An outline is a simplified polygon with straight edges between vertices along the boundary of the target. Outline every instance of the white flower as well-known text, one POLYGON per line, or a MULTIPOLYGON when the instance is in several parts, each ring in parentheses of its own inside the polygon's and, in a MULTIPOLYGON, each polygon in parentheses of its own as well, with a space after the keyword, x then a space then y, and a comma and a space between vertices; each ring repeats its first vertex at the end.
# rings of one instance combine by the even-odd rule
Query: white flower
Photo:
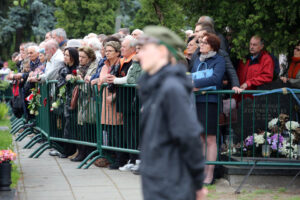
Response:
POLYGON ((268 124, 268 128, 270 129, 274 128, 277 124, 278 122, 278 118, 275 118, 271 120, 268 124))
POLYGON ((58 106, 56 102, 54 102, 53 104, 52 102, 52 106, 54 109, 58 108, 58 106))
POLYGON ((265 141, 264 136, 264 135, 259 134, 261 135, 255 134, 254 135, 254 143, 256 143, 256 147, 257 147, 261 144, 264 144, 265 141))
POLYGON ((30 110, 30 114, 33 115, 34 114, 34 110, 30 110))
POLYGON ((299 123, 295 121, 288 121, 288 123, 287 121, 285 125, 288 130, 294 130, 299 127, 299 123))
POLYGON ((36 110, 34 114, 37 116, 39 114, 38 110, 37 112, 36 110))

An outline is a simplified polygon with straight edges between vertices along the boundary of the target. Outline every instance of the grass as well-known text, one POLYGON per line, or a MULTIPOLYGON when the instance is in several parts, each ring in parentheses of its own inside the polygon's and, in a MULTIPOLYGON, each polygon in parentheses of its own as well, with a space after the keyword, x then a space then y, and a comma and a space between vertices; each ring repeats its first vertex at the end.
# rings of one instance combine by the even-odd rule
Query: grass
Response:
MULTIPOLYGON (((7 131, 0 131, 0 149, 12 149, 13 151, 12 139, 12 135, 11 135, 9 130, 5 130, 7 131)), ((11 187, 16 189, 17 183, 20 177, 20 173, 16 164, 14 163, 12 163, 12 171, 11 175, 12 181, 11 187)), ((9 120, 1 120, 0 122, 0 126, 6 126, 10 127, 10 123, 9 120)))

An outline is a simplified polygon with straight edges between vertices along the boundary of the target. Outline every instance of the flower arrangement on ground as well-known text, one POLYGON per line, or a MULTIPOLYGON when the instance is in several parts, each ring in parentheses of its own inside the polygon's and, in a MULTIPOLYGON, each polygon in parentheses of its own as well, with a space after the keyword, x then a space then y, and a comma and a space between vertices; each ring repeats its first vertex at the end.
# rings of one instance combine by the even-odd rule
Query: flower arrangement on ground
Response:
POLYGON ((0 164, 3 163, 10 163, 8 162, 12 161, 16 159, 16 153, 15 153, 11 150, 0 150, 0 164))
POLYGON ((300 126, 298 122, 294 121, 289 121, 289 116, 285 114, 280 114, 278 118, 272 119, 268 124, 268 129, 272 132, 262 131, 259 133, 255 133, 252 135, 247 137, 244 142, 244 151, 248 151, 255 148, 255 151, 260 152, 261 146, 265 144, 270 146, 271 152, 274 155, 278 155, 290 158, 297 158, 297 145, 300 141, 300 126))

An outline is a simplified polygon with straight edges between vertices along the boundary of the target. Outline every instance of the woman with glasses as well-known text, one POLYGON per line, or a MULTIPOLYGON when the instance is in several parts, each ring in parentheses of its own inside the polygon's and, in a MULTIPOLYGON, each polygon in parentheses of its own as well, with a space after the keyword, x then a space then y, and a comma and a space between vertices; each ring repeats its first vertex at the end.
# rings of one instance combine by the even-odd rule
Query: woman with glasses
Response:
MULTIPOLYGON (((202 38, 199 39, 200 48, 200 52, 198 54, 198 59, 195 59, 193 65, 191 72, 192 72, 192 77, 194 84, 195 90, 207 88, 208 87, 217 89, 221 89, 223 76, 225 71, 225 59, 217 53, 220 48, 220 40, 215 34, 209 33, 205 33, 202 38)), ((204 146, 204 150, 205 156, 207 161, 216 161, 217 153, 217 149, 216 138, 218 123, 217 125, 218 111, 218 95, 196 95, 196 103, 198 119, 203 126, 205 131, 201 136, 206 145, 204 146)), ((213 183, 213 179, 214 165, 207 165, 205 168, 206 177, 203 183, 209 185, 213 183)))
POLYGON ((290 83, 292 87, 300 88, 300 41, 298 41, 298 42, 294 49, 294 53, 289 66, 288 71, 286 75, 287 76, 283 76, 279 78, 285 83, 289 82, 290 83))

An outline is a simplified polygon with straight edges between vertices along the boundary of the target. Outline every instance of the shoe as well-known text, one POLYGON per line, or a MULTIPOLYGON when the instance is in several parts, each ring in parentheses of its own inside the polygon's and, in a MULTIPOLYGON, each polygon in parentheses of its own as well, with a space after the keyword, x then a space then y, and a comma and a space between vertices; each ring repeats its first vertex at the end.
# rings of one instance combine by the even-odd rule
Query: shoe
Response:
POLYGON ((127 165, 126 163, 123 167, 119 167, 119 170, 122 171, 131 171, 131 169, 136 165, 129 163, 127 165))
POLYGON ((100 167, 108 167, 110 165, 109 161, 105 158, 100 158, 98 159, 94 162, 94 164, 95 166, 100 167))
POLYGON ((76 157, 71 159, 71 161, 76 162, 80 162, 84 160, 85 156, 81 154, 78 154, 76 157))
POLYGON ((61 154, 60 153, 59 158, 67 158, 69 156, 65 154, 61 154))
POLYGON ((56 150, 51 150, 49 153, 50 156, 60 156, 60 152, 59 152, 56 150))
POLYGON ((117 162, 114 163, 110 165, 109 166, 110 171, 111 170, 115 170, 119 169, 120 165, 119 167, 119 163, 115 163, 117 162))
POLYGON ((138 167, 137 169, 132 169, 131 172, 136 175, 140 175, 140 171, 138 167))

